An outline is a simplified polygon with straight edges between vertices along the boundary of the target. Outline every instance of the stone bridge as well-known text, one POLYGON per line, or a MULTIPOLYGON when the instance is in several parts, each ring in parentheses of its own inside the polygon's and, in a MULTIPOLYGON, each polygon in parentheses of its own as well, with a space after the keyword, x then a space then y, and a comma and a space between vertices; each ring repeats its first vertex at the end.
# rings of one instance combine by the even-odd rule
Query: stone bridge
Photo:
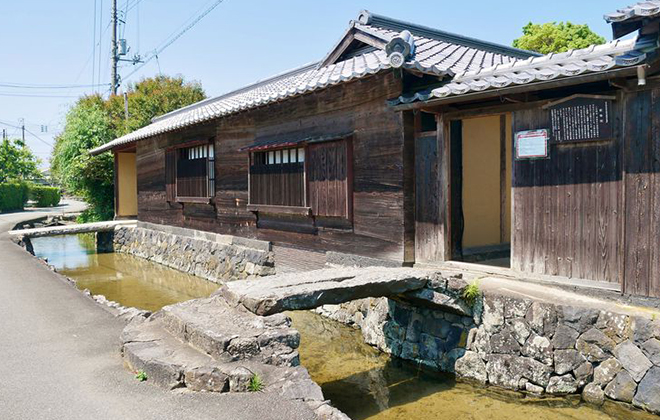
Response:
POLYGON ((115 230, 121 227, 133 227, 138 223, 134 220, 117 220, 115 221, 109 221, 80 224, 74 224, 15 230, 8 232, 9 236, 15 240, 24 244, 27 249, 32 251, 32 247, 30 242, 30 238, 87 233, 97 233, 96 238, 97 252, 113 252, 113 234, 115 230))
POLYGON ((446 278, 436 271, 407 268, 368 267, 370 268, 330 268, 305 272, 291 273, 244 281, 228 283, 217 292, 230 302, 241 305, 256 315, 266 316, 290 310, 304 310, 313 309, 326 305, 335 305, 353 301, 359 299, 389 297, 465 316, 472 316, 472 308, 461 299, 462 290, 466 283, 455 278, 446 278))

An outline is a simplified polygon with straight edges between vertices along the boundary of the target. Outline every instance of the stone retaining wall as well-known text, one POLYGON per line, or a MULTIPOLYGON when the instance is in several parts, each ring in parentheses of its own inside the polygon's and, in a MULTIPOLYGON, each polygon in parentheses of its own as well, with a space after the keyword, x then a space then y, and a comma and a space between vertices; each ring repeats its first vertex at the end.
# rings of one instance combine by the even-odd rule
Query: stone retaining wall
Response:
POLYGON ((202 236, 194 231, 183 229, 174 232, 158 225, 139 224, 138 227, 118 228, 114 235, 114 251, 130 254, 191 274, 216 282, 270 275, 275 272, 273 255, 268 242, 246 240, 225 235, 206 234, 202 236))
MULTIPOLYGON (((608 399, 627 403, 660 415, 660 321, 651 316, 635 316, 585 307, 559 305, 489 292, 477 301, 472 313, 445 307, 432 307, 421 302, 410 302, 408 297, 393 299, 365 299, 341 305, 323 307, 316 311, 338 321, 360 327, 367 342, 392 355, 447 372, 453 372, 460 378, 513 390, 547 395, 582 394, 584 401, 599 405, 608 399)), ((435 294, 460 300, 460 281, 454 279, 454 287, 443 290, 432 290, 435 294)))

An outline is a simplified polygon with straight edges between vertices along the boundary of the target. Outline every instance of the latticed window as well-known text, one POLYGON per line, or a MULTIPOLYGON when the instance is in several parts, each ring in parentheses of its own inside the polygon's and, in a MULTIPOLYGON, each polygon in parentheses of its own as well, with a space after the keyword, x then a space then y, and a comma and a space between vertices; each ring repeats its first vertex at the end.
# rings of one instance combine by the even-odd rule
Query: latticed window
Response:
POLYGON ((257 211, 274 211, 278 209, 264 208, 264 206, 276 206, 287 207, 290 212, 295 208, 302 208, 304 213, 323 217, 352 219, 352 143, 348 137, 339 140, 310 142, 301 147, 264 151, 255 151, 250 154, 250 185, 249 204, 257 211))
POLYGON ((215 195, 215 167, 214 144, 210 142, 166 151, 166 188, 168 201, 195 201, 209 199, 215 195))
POLYGON ((251 157, 250 176, 250 204, 298 207, 305 207, 305 184, 304 169, 305 153, 303 148, 291 148, 253 153, 251 157))

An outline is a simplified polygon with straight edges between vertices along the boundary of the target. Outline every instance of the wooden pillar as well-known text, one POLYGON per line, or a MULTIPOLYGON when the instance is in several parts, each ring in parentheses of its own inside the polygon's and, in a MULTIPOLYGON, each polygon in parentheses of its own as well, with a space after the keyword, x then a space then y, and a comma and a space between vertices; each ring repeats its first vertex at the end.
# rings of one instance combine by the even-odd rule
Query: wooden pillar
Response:
POLYGON ((117 219, 119 212, 119 178, 118 180, 119 172, 119 157, 117 152, 113 151, 114 163, 114 209, 115 219, 117 219))
POLYGON ((401 122, 403 129, 403 188, 404 198, 403 202, 404 208, 404 264, 409 265, 414 263, 416 259, 415 252, 415 118, 412 111, 400 113, 401 122))

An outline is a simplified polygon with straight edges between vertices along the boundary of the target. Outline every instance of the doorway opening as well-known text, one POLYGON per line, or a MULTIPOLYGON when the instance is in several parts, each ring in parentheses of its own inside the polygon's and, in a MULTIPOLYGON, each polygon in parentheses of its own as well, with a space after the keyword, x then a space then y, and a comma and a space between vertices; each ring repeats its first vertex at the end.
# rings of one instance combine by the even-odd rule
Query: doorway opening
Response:
POLYGON ((451 183, 451 251, 453 260, 510 268, 511 250, 512 140, 510 113, 492 116, 478 117, 451 121, 450 127, 451 151, 450 173, 451 183))

